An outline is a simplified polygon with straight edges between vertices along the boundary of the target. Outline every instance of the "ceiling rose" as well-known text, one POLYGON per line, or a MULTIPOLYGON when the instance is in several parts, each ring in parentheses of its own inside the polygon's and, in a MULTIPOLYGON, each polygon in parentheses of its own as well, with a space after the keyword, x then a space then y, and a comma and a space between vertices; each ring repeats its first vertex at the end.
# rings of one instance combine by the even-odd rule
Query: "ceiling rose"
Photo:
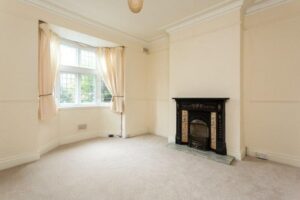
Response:
POLYGON ((130 9, 133 13, 138 13, 142 10, 143 6, 143 4, 144 0, 128 0, 128 4, 130 9))

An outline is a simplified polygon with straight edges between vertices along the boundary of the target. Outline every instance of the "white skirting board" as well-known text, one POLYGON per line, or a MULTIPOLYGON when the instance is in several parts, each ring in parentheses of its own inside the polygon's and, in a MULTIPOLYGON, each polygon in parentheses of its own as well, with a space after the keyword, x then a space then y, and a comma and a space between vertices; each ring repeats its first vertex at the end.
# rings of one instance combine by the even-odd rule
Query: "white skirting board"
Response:
POLYGON ((42 145, 39 149, 39 151, 41 156, 54 149, 58 147, 59 145, 59 141, 57 140, 53 140, 47 143, 48 144, 42 145))
POLYGON ((0 171, 6 169, 23 164, 35 161, 40 159, 40 154, 37 152, 33 153, 30 153, 22 154, 5 158, 0 160, 0 171))
POLYGON ((266 156, 266 159, 272 161, 276 162, 293 166, 298 167, 300 167, 300 157, 298 156, 291 155, 279 153, 269 152, 264 150, 260 150, 252 148, 247 147, 246 155, 248 156, 255 157, 259 154, 266 156))
POLYGON ((242 148, 240 152, 241 156, 240 154, 240 157, 242 161, 246 156, 246 148, 242 148))
MULTIPOLYGON (((103 133, 82 133, 70 135, 66 137, 59 138, 59 140, 53 140, 46 144, 40 147, 38 152, 27 153, 14 156, 11 156, 0 160, 0 171, 6 169, 14 167, 20 165, 28 163, 39 160, 42 155, 62 145, 67 144, 73 143, 89 139, 105 137, 109 133, 107 132, 103 133)), ((109 134, 113 134, 117 135, 117 133, 114 133, 110 131, 109 134)))
POLYGON ((104 137, 104 134, 100 133, 79 133, 75 134, 69 135, 59 138, 59 146, 62 145, 69 144, 81 141, 95 138, 100 137, 104 137))

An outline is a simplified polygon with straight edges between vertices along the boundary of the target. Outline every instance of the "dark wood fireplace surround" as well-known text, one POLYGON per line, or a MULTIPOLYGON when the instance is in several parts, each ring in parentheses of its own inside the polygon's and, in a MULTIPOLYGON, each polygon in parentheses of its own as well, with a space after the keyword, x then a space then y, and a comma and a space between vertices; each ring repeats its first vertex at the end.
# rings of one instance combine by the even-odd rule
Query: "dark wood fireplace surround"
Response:
POLYGON ((214 151, 218 154, 227 155, 226 145, 225 138, 225 102, 230 98, 172 98, 176 100, 177 107, 177 111, 176 144, 189 145, 190 147, 208 151, 214 151))

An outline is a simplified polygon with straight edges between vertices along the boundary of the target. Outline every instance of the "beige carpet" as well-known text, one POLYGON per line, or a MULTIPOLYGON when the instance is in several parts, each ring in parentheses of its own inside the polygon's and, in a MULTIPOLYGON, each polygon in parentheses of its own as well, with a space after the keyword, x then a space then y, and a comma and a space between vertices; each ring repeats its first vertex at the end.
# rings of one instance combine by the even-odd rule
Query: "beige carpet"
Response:
POLYGON ((242 162, 235 162, 233 166, 229 166, 168 148, 166 139, 155 136, 143 136, 130 139, 96 139, 62 147, 53 151, 42 157, 40 161, 0 172, 0 200, 7 200, 97 200, 200 200, 216 200, 220 199, 237 200, 262 200, 275 200, 279 199, 300 200, 300 169, 264 161, 249 158, 242 162))

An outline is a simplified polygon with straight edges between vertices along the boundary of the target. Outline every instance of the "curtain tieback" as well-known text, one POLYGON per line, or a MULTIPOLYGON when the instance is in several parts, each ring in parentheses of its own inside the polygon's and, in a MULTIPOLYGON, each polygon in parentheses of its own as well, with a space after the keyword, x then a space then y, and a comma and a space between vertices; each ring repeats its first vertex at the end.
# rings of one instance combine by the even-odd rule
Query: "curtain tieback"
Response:
POLYGON ((121 98, 125 96, 111 96, 113 97, 117 97, 121 98))
POLYGON ((50 94, 39 95, 39 97, 44 97, 53 95, 53 93, 48 93, 50 94))

